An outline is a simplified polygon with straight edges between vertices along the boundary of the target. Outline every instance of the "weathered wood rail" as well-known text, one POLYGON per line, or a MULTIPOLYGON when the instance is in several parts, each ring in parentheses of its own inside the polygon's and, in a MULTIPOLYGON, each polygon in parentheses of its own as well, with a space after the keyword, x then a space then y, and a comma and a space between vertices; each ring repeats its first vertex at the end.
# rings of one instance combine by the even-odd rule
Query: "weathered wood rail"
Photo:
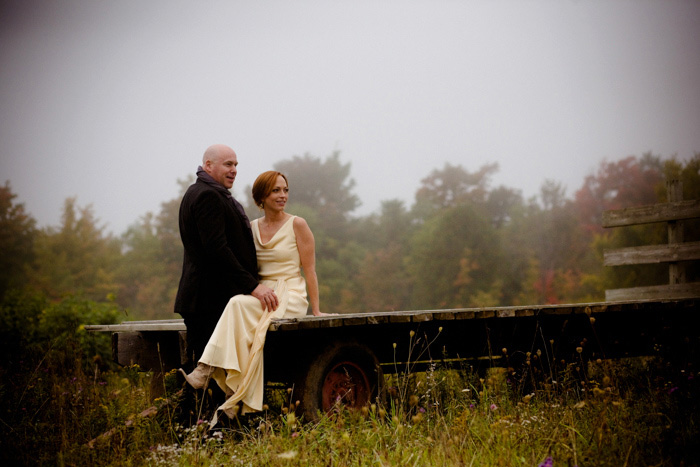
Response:
MULTIPOLYGON (((614 358, 664 353, 681 358, 694 358, 700 339, 700 299, 665 299, 557 305, 387 312, 338 315, 274 321, 270 326, 264 351, 266 381, 294 384, 305 416, 313 418, 317 410, 326 410, 338 396, 351 405, 363 405, 381 392, 385 373, 405 370, 407 361, 415 362, 414 370, 419 372, 421 363, 440 362, 463 365, 468 362, 478 368, 502 365, 515 365, 525 360, 528 352, 535 353, 540 350, 548 362, 595 358, 614 358), (507 349, 508 359, 504 358, 503 348, 507 349)), ((186 364, 185 327, 182 320, 126 322, 114 325, 85 326, 87 330, 113 332, 113 359, 123 365, 138 364, 145 370, 163 372, 186 364)))
POLYGON ((651 264, 658 263, 669 263, 669 284, 661 285, 606 290, 606 300, 632 300, 639 299, 700 297, 700 283, 696 282, 687 283, 685 269, 686 262, 700 259, 700 242, 684 242, 684 220, 700 218, 700 200, 683 200, 682 183, 678 180, 670 180, 666 184, 668 202, 652 205, 606 211, 603 213, 602 224, 605 228, 619 227, 663 222, 667 222, 668 244, 624 248, 604 252, 604 266, 611 266, 651 264))

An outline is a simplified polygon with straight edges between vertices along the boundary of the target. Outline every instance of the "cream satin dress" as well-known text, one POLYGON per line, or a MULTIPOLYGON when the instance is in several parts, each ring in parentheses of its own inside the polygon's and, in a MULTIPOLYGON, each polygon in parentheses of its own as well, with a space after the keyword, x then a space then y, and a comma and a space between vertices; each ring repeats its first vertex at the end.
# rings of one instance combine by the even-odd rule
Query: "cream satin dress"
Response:
POLYGON ((235 414, 235 406, 242 400, 242 414, 262 410, 264 389, 263 350, 267 330, 272 319, 302 317, 307 314, 308 305, 305 279, 301 274, 301 265, 293 225, 295 216, 291 216, 267 243, 262 242, 258 223, 256 219, 251 224, 256 247, 258 266, 261 283, 274 289, 279 301, 279 307, 273 312, 263 311, 260 301, 251 295, 237 295, 232 297, 224 310, 199 362, 205 363, 216 368, 212 376, 229 397, 219 409, 231 416, 235 414))

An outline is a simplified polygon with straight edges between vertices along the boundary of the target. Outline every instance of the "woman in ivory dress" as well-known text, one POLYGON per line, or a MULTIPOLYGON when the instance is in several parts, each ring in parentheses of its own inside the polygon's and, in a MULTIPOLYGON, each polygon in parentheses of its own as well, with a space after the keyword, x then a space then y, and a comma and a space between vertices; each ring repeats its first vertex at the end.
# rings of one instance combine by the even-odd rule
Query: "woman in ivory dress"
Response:
POLYGON ((262 283, 274 289, 280 303, 276 310, 264 310, 260 301, 251 295, 235 295, 228 303, 194 371, 185 376, 188 383, 196 388, 203 388, 211 377, 226 392, 227 400, 219 409, 232 416, 237 412, 236 406, 242 401, 241 414, 262 410, 264 388, 263 373, 263 348, 268 327, 273 318, 292 318, 305 316, 310 303, 313 316, 320 316, 318 284, 315 268, 315 248, 313 235, 305 219, 284 212, 289 190, 286 176, 277 171, 269 171, 259 175, 253 186, 252 192, 255 203, 264 211, 264 216, 251 222, 256 248, 259 274, 262 283), (302 268, 306 279, 300 273, 302 268))

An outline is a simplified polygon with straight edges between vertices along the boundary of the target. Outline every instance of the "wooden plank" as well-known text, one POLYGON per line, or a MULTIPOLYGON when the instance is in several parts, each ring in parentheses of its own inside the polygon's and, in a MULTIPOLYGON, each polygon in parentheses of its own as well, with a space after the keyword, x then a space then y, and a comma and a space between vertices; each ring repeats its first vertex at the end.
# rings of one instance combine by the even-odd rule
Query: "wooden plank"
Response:
POLYGON ((496 314, 499 318, 510 317, 515 317, 516 314, 514 309, 506 308, 507 309, 498 310, 497 309, 496 314))
MULTIPOLYGON (((673 300, 679 298, 695 298, 699 295, 686 293, 662 294, 658 297, 652 296, 645 292, 646 288, 642 288, 641 292, 627 294, 623 300, 614 290, 606 303, 592 303, 527 306, 431 310, 397 311, 388 312, 345 314, 317 317, 309 316, 302 318, 272 320, 269 331, 290 331, 300 329, 333 328, 348 326, 420 322, 435 320, 439 321, 489 318, 510 319, 547 314, 564 315, 574 313, 585 313, 589 314, 603 312, 607 309, 615 311, 632 310, 656 298, 663 300, 673 300), (621 303, 609 303, 617 300, 621 303)), ((84 329, 92 331, 121 332, 177 331, 183 334, 186 330, 183 319, 167 320, 127 321, 120 324, 104 325, 86 325, 84 329)), ((685 287, 695 292, 699 285, 686 284, 685 287)), ((661 286, 662 291, 678 289, 661 286)))
POLYGON ((321 327, 321 325, 322 321, 317 320, 313 319, 306 319, 302 320, 298 320, 298 328, 301 329, 316 329, 321 327))
POLYGON ((606 290, 606 301, 612 301, 643 300, 674 299, 696 298, 700 297, 700 282, 668 285, 653 286, 619 289, 606 290))
POLYGON ((455 319, 459 320, 470 319, 474 319, 476 314, 475 310, 459 310, 461 311, 454 312, 454 315, 455 319))
POLYGON ((655 245, 623 248, 604 252, 604 266, 611 266, 641 264, 654 264, 668 262, 687 261, 700 259, 700 242, 687 242, 665 245, 655 245))
POLYGON ((299 329, 299 322, 295 320, 289 320, 291 321, 284 322, 277 324, 276 330, 283 331, 294 331, 299 329))
POLYGON ((414 314, 412 317, 412 321, 415 322, 423 322, 432 321, 433 317, 433 313, 431 312, 421 312, 414 314))
POLYGON ((680 220, 695 218, 700 217, 700 200, 688 200, 678 202, 657 204, 616 210, 604 211, 602 218, 602 226, 606 228, 633 225, 660 222, 680 220))
POLYGON ((411 322, 411 316, 406 314, 395 314, 397 315, 392 315, 389 319, 390 324, 391 323, 407 323, 411 322))
POLYGON ((346 326, 350 326, 363 325, 367 323, 367 316, 360 316, 357 315, 343 319, 343 325, 346 326))
POLYGON ((588 307, 588 309, 587 314, 592 315, 590 314, 602 313, 609 309, 607 305, 596 305, 588 307))
MULTIPOLYGON (((684 243, 684 221, 671 221, 667 223, 668 245, 680 244, 684 243)), ((669 284, 677 284, 686 283, 686 264, 679 262, 672 262, 668 265, 669 269, 669 284)), ((671 180, 666 182, 667 194, 667 198, 669 202, 683 201, 683 189, 681 180, 671 180)))
POLYGON ((138 363, 142 370, 150 370, 159 371, 163 369, 169 369, 181 365, 181 349, 180 336, 171 333, 165 334, 156 334, 136 332, 121 332, 113 334, 113 339, 117 340, 117 345, 113 345, 115 361, 121 365, 126 366, 138 363))
POLYGON ((102 325, 85 325, 84 327, 86 331, 115 332, 153 331, 182 331, 187 330, 183 320, 163 320, 161 321, 150 321, 144 322, 136 321, 124 322, 120 324, 102 325))
POLYGON ((388 323, 389 321, 389 316, 385 314, 379 315, 375 315, 369 314, 367 317, 367 323, 370 324, 379 324, 388 323))
POLYGON ((496 316, 496 310, 490 309, 485 309, 483 310, 477 310, 474 317, 477 319, 481 319, 492 318, 496 316))
POLYGON ((454 320, 456 316, 456 312, 437 312, 433 314, 433 318, 436 320, 454 320))
POLYGON ((181 318, 176 318, 172 319, 168 319, 146 320, 130 320, 124 321, 120 324, 138 323, 153 324, 176 323, 182 323, 185 321, 181 318))
POLYGON ((568 304, 566 305, 562 305, 552 306, 545 308, 540 309, 539 313, 543 314, 552 315, 569 315, 573 313, 585 313, 586 308, 590 304, 584 304, 572 305, 568 304))

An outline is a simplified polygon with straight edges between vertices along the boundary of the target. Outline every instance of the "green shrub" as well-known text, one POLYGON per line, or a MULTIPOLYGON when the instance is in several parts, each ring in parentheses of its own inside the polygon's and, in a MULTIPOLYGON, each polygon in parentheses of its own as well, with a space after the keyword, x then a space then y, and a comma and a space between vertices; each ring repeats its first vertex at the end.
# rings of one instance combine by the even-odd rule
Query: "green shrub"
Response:
POLYGON ((27 291, 11 291, 6 294, 0 306, 0 446, 0 460, 5 460, 4 464, 56 464, 58 453, 78 438, 89 438, 106 430, 112 420, 95 410, 94 403, 104 397, 105 371, 116 368, 111 361, 111 342, 109 333, 87 333, 83 325, 91 323, 114 323, 121 316, 117 306, 111 301, 99 303, 72 296, 52 303, 39 293, 27 291))

